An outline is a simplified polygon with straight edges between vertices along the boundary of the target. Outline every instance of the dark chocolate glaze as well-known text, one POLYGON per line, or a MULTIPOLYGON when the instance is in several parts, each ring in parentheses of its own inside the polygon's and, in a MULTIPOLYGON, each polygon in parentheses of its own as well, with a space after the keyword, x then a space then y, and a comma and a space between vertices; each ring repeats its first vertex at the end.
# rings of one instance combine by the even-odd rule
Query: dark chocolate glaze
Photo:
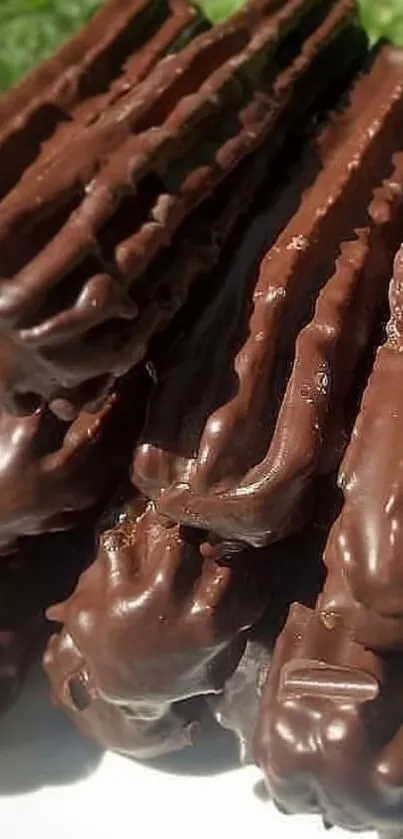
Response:
MULTIPOLYGON (((234 378, 231 363, 245 319, 244 310, 248 305, 255 273, 270 228, 278 229, 285 211, 281 205, 294 203, 294 184, 290 189, 285 202, 282 195, 273 204, 268 213, 258 212, 248 223, 246 230, 241 230, 242 238, 239 247, 233 239, 213 274, 203 288, 202 307, 197 287, 179 321, 178 330, 179 338, 172 337, 172 347, 168 354, 163 341, 162 350, 151 356, 154 362, 156 382, 152 390, 147 412, 147 418, 140 442, 134 453, 132 475, 133 482, 146 496, 157 500, 161 492, 172 484, 184 483, 190 476, 204 426, 212 409, 229 389, 234 378)), ((234 200, 238 201, 239 187, 235 183, 234 200)), ((249 171, 245 171, 246 188, 249 180, 249 171)), ((234 239, 239 229, 239 224, 234 231, 234 239)))
MULTIPOLYGON (((178 350, 176 364, 163 375, 150 401, 150 417, 134 460, 133 481, 157 502, 159 511, 183 523, 213 531, 224 538, 259 545, 276 540, 301 526, 309 513, 310 488, 316 475, 337 468, 345 446, 349 420, 347 415, 358 366, 367 351, 387 288, 403 219, 403 171, 401 155, 392 160, 397 131, 403 127, 403 68, 385 48, 368 74, 355 87, 348 107, 318 141, 323 167, 295 213, 262 261, 254 283, 252 309, 246 330, 243 317, 250 305, 250 263, 263 243, 252 227, 235 259, 227 284, 215 302, 216 312, 207 311, 178 350), (213 331, 222 335, 219 347, 210 341, 213 331), (312 303, 317 296, 315 310, 309 322, 312 303)), ((272 228, 277 206, 259 220, 260 229, 272 228)))
POLYGON ((330 521, 334 520, 334 514, 339 502, 333 481, 325 480, 317 481, 313 523, 301 532, 271 546, 253 552, 255 556, 263 554, 272 569, 272 583, 273 596, 268 608, 259 621, 252 629, 243 655, 235 671, 225 683, 223 691, 219 695, 206 698, 208 704, 218 723, 235 735, 241 763, 246 764, 254 762, 252 745, 262 691, 270 665, 275 642, 285 623, 291 603, 298 602, 313 608, 323 585, 324 575, 322 556, 330 521))
POLYGON ((76 139, 83 127, 92 123, 112 104, 144 78, 161 56, 190 28, 207 25, 195 8, 183 0, 109 0, 84 27, 53 55, 41 63, 15 88, 0 98, 0 192, 1 198, 13 187, 32 164, 45 159, 61 145, 76 139))
POLYGON ((53 531, 68 529, 77 523, 79 513, 105 498, 125 473, 129 454, 142 425, 148 388, 147 376, 138 373, 130 374, 115 386, 98 412, 92 414, 82 411, 72 423, 59 421, 48 408, 42 407, 23 417, 15 417, 0 410, 0 551, 5 554, 14 548, 19 537, 53 531))
MULTIPOLYGON (((350 442, 340 472, 339 480, 344 496, 344 505, 340 516, 332 530, 324 557, 328 570, 327 584, 320 603, 323 612, 343 621, 361 642, 378 649, 403 648, 403 574, 401 561, 403 544, 402 534, 403 444, 403 395, 402 391, 403 349, 402 315, 403 309, 403 247, 396 256, 394 276, 390 288, 390 303, 391 315, 387 330, 387 341, 379 349, 350 442)), ((402 194, 402 186, 399 179, 394 187, 402 194)))
POLYGON ((200 551, 201 534, 169 523, 149 508, 139 515, 138 506, 129 504, 117 525, 102 535, 96 561, 82 576, 72 597, 49 611, 49 618, 63 624, 62 632, 51 639, 44 661, 51 682, 53 700, 66 710, 83 733, 94 738, 104 746, 142 759, 191 744, 195 728, 184 721, 181 702, 195 696, 219 692, 241 658, 249 628, 260 616, 271 596, 270 567, 262 558, 239 555, 229 563, 214 556, 203 557, 200 551))
MULTIPOLYGON (((270 137, 277 148, 276 132, 279 125, 305 114, 344 64, 334 60, 341 47, 352 46, 352 57, 363 44, 353 21, 354 0, 325 1, 290 0, 279 8, 277 4, 258 0, 232 21, 196 38, 178 54, 163 59, 144 81, 72 141, 60 146, 54 156, 30 171, 0 204, 2 280, 0 288, 0 313, 3 324, 2 354, 8 377, 7 404, 18 408, 18 393, 32 390, 52 402, 56 391, 68 391, 88 381, 107 374, 120 375, 144 355, 146 348, 141 322, 137 324, 143 275, 158 253, 169 244, 182 222, 245 157, 270 137), (120 234, 119 212, 125 210, 126 224, 120 234)), ((86 402, 84 387, 81 401, 86 402)))
POLYGON ((327 826, 336 825, 353 830, 376 829, 385 837, 400 837, 403 814, 403 752, 402 669, 400 656, 375 654, 356 643, 345 628, 326 622, 321 614, 296 604, 292 608, 285 628, 277 643, 266 683, 263 689, 259 718, 254 739, 254 751, 257 762, 264 772, 270 794, 284 813, 321 813, 327 826))

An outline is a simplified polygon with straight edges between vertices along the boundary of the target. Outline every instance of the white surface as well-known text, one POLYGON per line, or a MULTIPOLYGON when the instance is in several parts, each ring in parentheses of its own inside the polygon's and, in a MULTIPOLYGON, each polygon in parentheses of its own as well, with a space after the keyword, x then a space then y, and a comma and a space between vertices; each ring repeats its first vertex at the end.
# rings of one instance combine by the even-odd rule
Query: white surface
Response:
MULTIPOLYGON (((38 671, 32 674, 18 703, 0 723, 0 839, 115 839, 138 837, 169 839, 214 839, 226 835, 231 839, 324 839, 328 835, 317 818, 283 817, 263 798, 259 772, 252 768, 238 770, 231 736, 218 729, 208 729, 199 747, 148 765, 141 765, 112 754, 103 755, 93 746, 80 738, 63 714, 50 706, 47 700, 44 681, 38 671)), ((334 829, 329 839, 347 839, 349 834, 334 829)), ((364 839, 370 834, 359 834, 364 839)))

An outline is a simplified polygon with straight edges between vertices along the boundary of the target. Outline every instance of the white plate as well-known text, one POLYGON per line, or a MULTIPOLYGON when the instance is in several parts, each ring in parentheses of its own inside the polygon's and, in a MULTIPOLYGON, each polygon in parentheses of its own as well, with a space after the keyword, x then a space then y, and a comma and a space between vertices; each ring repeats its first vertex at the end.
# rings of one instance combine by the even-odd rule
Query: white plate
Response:
MULTIPOLYGON (((263 798, 259 773, 255 768, 237 769, 232 737, 220 729, 207 727, 202 743, 197 747, 146 766, 112 754, 104 755, 77 734, 64 714, 53 708, 47 700, 45 680, 37 669, 31 674, 21 698, 0 724, 0 839, 123 839, 143 837, 147 839, 216 839, 228 833, 229 839, 275 839, 323 839, 327 835, 317 818, 283 817, 263 798)), ((329 839, 347 839, 349 834, 334 829, 329 839)), ((364 839, 371 834, 359 834, 364 839)))

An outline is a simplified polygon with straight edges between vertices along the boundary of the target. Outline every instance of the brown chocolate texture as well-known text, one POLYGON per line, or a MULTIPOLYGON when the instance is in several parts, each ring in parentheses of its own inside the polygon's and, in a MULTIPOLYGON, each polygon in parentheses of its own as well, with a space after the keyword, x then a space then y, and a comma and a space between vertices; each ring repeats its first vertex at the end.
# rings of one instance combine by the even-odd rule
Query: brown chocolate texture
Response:
MULTIPOLYGON (((17 87, 0 99, 0 110, 3 126, 0 136, 0 161, 4 158, 0 179, 0 195, 4 198, 23 174, 30 178, 35 169, 47 169, 47 162, 54 157, 59 146, 64 147, 80 136, 86 126, 94 125, 108 106, 133 89, 165 52, 178 48, 200 30, 209 28, 207 22, 194 7, 181 0, 128 0, 109 0, 89 23, 56 54, 41 64, 17 87)), ((72 419, 77 412, 76 402, 82 403, 83 396, 79 387, 69 408, 56 396, 52 410, 63 419, 72 419)), ((10 373, 18 377, 18 364, 10 356, 11 345, 4 336, 1 352, 3 373, 11 365, 10 373)), ((95 380, 86 391, 86 402, 91 402, 95 387, 100 402, 110 385, 109 380, 95 380)), ((23 412, 39 402, 31 393, 28 397, 19 396, 19 411, 23 412)), ((15 403, 5 399, 6 392, 3 387, 3 400, 9 402, 8 407, 15 408, 15 403)), ((51 371, 45 362, 44 376, 51 376, 51 371)))
POLYGON ((198 732, 192 699, 205 696, 219 723, 237 734, 242 760, 249 760, 256 715, 255 754, 278 805, 287 811, 321 812, 327 822, 354 829, 375 828, 394 838, 402 823, 401 658, 390 650, 402 646, 400 547, 400 460, 403 251, 396 259, 387 342, 380 348, 341 470, 344 505, 326 547, 327 580, 313 612, 325 568, 316 560, 330 529, 315 520, 315 500, 337 470, 350 437, 367 363, 372 363, 403 221, 403 62, 384 45, 367 58, 365 38, 356 25, 354 0, 254 0, 226 23, 199 34, 206 22, 182 0, 112 0, 77 37, 0 102, 0 163, 15 148, 10 167, 0 167, 0 498, 0 589, 0 711, 11 700, 44 633, 44 611, 58 627, 43 657, 54 698, 83 733, 107 748, 143 759, 192 744, 198 732), (60 536, 36 536, 75 525, 78 514, 106 497, 125 475, 133 446, 132 487, 123 507, 107 507, 94 561, 88 568, 81 554, 65 578, 59 555, 48 572, 49 551, 57 554, 60 536), (340 108, 308 144, 313 128, 362 65, 364 51, 369 63, 340 108), (150 384, 141 370, 126 372, 144 359, 155 384, 138 445, 150 384), (300 159, 287 169, 285 146, 305 142, 300 159), (270 661, 275 640, 292 600, 294 605, 270 661))
POLYGON ((256 271, 256 263, 264 241, 262 231, 275 231, 275 219, 285 215, 280 207, 288 202, 286 193, 251 227, 224 280, 221 293, 176 350, 176 355, 163 368, 150 402, 149 419, 134 457, 133 482, 156 501, 159 511, 183 523, 203 528, 225 538, 257 546, 274 541, 301 526, 309 513, 312 482, 319 473, 331 473, 340 462, 349 429, 352 393, 356 387, 357 371, 369 347, 384 302, 403 219, 403 155, 393 155, 403 123, 403 66, 387 48, 381 50, 370 71, 355 84, 348 107, 330 123, 317 142, 320 171, 256 271), (213 333, 221 335, 219 346, 210 340, 213 333))
MULTIPOLYGON (((353 0, 336 1, 290 0, 282 5, 257 0, 229 22, 197 37, 177 54, 162 59, 144 80, 108 108, 100 118, 65 140, 55 137, 54 152, 48 143, 44 160, 34 161, 0 204, 2 280, 0 287, 1 359, 8 381, 2 398, 9 409, 22 410, 27 392, 47 398, 56 413, 71 416, 77 397, 76 389, 88 382, 90 394, 80 389, 80 405, 93 400, 95 382, 121 375, 144 355, 150 336, 161 327, 152 290, 152 267, 157 255, 170 244, 176 231, 198 204, 207 198, 239 163, 264 142, 270 164, 290 122, 306 114, 334 77, 344 71, 344 56, 354 56, 364 43, 355 25, 353 0)), ((177 294, 178 309, 188 288, 177 294)))
POLYGON ((267 671, 268 657, 291 602, 297 597, 312 606, 323 583, 323 566, 319 560, 326 530, 319 522, 302 536, 267 549, 205 554, 202 532, 170 523, 138 497, 121 508, 113 504, 102 526, 110 527, 102 534, 95 563, 83 574, 72 597, 49 611, 49 617, 63 625, 60 633, 52 637, 43 662, 51 680, 53 700, 68 712, 79 729, 105 746, 143 759, 189 745, 197 732, 187 700, 205 695, 218 722, 236 733, 242 759, 248 760, 263 671, 267 671))
POLYGON ((320 613, 295 604, 292 608, 285 628, 277 643, 262 698, 254 742, 255 756, 265 775, 270 793, 281 810, 288 813, 302 812, 321 813, 327 826, 336 825, 352 830, 375 829, 384 837, 400 837, 403 814, 402 687, 401 656, 371 652, 355 642, 346 628, 326 622, 320 613))
POLYGON ((379 349, 340 473, 339 480, 344 496, 343 509, 331 532, 325 554, 328 577, 319 607, 331 618, 343 621, 361 642, 377 649, 403 648, 403 604, 402 537, 403 441, 402 435, 403 405, 401 382, 403 366, 402 346, 403 254, 402 248, 396 257, 394 274, 390 288, 390 320, 388 325, 386 342, 379 349))
POLYGON ((327 479, 317 481, 312 523, 302 531, 268 547, 253 552, 251 557, 261 554, 271 566, 271 586, 273 593, 268 608, 251 631, 242 657, 234 672, 227 680, 220 694, 206 698, 216 721, 235 736, 241 764, 254 763, 253 750, 253 737, 259 710, 263 686, 267 678, 276 641, 286 621, 290 607, 294 602, 313 607, 323 586, 325 574, 322 558, 330 523, 339 507, 339 498, 333 483, 327 479))
POLYGON ((186 717, 186 700, 199 695, 218 693, 237 665, 245 646, 249 628, 259 618, 272 595, 270 566, 263 556, 250 557, 240 554, 227 561, 200 555, 201 534, 168 522, 149 508, 139 514, 138 506, 129 504, 117 524, 103 534, 95 561, 82 576, 71 599, 49 610, 49 617, 62 624, 62 632, 51 639, 44 662, 51 681, 53 699, 69 713, 80 730, 105 746, 143 759, 191 744, 196 729, 186 717))
POLYGON ((82 411, 72 423, 65 423, 57 419, 48 408, 43 407, 24 417, 15 417, 0 409, 0 552, 6 553, 14 549, 19 538, 46 532, 68 529, 77 523, 80 513, 108 496, 127 470, 127 460, 141 427, 148 387, 147 378, 139 373, 131 373, 116 386, 99 411, 93 414, 82 411))
POLYGON ((95 122, 108 107, 145 77, 159 58, 190 30, 208 26, 198 12, 184 0, 109 0, 94 16, 91 21, 53 55, 38 65, 18 86, 0 98, 0 159, 2 163, 0 178, 0 196, 4 197, 38 156, 41 162, 61 144, 76 138, 82 128, 95 122))

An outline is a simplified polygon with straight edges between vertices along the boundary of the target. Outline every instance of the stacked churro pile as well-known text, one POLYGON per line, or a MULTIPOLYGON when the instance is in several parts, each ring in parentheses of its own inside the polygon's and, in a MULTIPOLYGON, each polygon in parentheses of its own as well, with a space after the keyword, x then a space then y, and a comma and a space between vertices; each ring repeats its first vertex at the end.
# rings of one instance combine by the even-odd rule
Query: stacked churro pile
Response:
POLYGON ((321 812, 327 822, 355 829, 373 827, 392 837, 401 831, 403 816, 400 686, 403 678, 403 572, 400 568, 403 470, 403 328, 403 61, 400 53, 386 46, 370 51, 356 20, 354 0, 253 0, 228 22, 212 27, 183 0, 111 0, 80 34, 0 101, 0 382, 0 530, 4 599, 0 612, 4 658, 4 702, 13 696, 32 654, 46 635, 44 614, 63 628, 49 640, 44 660, 54 696, 82 730, 108 748, 143 758, 192 743, 200 728, 190 698, 205 695, 218 720, 237 734, 243 757, 255 757, 279 806, 289 812, 321 812), (82 529, 100 534, 95 552, 76 549, 82 529), (60 544, 68 554, 73 539, 75 563, 66 562, 60 544), (36 593, 28 610, 30 579, 36 593))

